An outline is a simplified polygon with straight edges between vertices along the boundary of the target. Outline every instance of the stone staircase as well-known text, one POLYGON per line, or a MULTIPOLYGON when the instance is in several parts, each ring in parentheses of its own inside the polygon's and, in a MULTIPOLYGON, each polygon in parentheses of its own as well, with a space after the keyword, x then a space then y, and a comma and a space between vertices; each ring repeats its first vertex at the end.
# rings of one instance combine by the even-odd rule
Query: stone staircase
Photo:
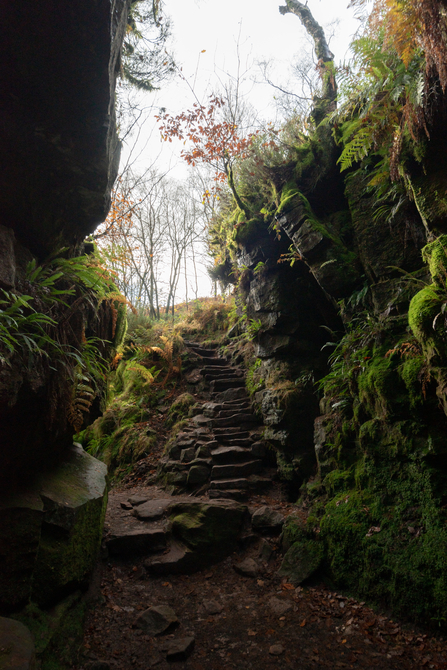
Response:
POLYGON ((262 440, 262 425, 253 413, 246 388, 244 374, 241 369, 228 363, 226 359, 219 357, 215 349, 204 347, 194 342, 184 341, 189 350, 199 357, 201 376, 209 390, 206 394, 207 400, 196 409, 196 414, 169 447, 166 455, 160 462, 158 477, 161 483, 176 493, 191 490, 198 495, 207 494, 210 499, 225 498, 242 501, 249 498, 250 494, 264 491, 270 487, 276 470, 268 467, 266 459, 266 446, 262 440))

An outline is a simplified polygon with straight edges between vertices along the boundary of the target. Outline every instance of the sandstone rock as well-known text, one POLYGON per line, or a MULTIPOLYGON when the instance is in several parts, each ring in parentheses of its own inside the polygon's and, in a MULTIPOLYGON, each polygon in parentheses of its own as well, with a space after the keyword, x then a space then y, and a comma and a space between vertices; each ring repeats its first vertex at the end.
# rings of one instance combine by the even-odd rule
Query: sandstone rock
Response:
POLYGON ((145 521, 155 521, 161 519, 165 514, 172 501, 171 499, 156 499, 147 501, 135 508, 133 513, 136 518, 145 521))
POLYGON ((293 605, 289 600, 282 599, 275 597, 269 598, 268 604, 270 608, 278 617, 283 615, 287 612, 293 609, 293 605))
POLYGON ((183 449, 181 450, 180 459, 181 461, 185 463, 189 462, 194 459, 195 455, 195 448, 193 447, 188 447, 190 448, 183 449))
POLYGON ((171 520, 173 534, 186 544, 190 549, 202 554, 209 560, 218 560, 229 554, 232 550, 242 527, 248 508, 231 501, 208 502, 192 501, 190 502, 176 502, 172 504, 169 511, 171 520))
POLYGON ((324 552, 322 544, 314 540, 301 540, 293 543, 284 556, 281 566, 277 574, 281 577, 286 577, 293 584, 298 585, 311 576, 319 567, 322 561, 324 552))
POLYGON ((166 651, 166 658, 168 662, 173 662, 186 660, 189 657, 193 650, 195 642, 195 638, 187 636, 189 637, 179 638, 171 641, 166 651))
POLYGON ((215 601, 213 600, 209 600, 211 601, 204 601, 203 604, 205 610, 208 614, 212 615, 220 613, 223 611, 223 606, 215 601))
POLYGON ((253 558, 248 558, 241 562, 233 565, 235 571, 244 576, 254 578, 258 575, 259 571, 259 566, 253 558))
POLYGON ((19 622, 8 618, 0 617, 0 668, 7 670, 35 670, 36 666, 35 661, 35 652, 33 639, 29 629, 19 622))
POLYGON ((113 535, 106 539, 106 546, 111 555, 123 557, 131 557, 145 555, 152 553, 156 553, 165 549, 167 545, 167 536, 165 531, 161 529, 144 529, 140 530, 133 530, 113 535))
POLYGON ((144 563, 145 569, 151 574, 161 575, 174 574, 191 574, 201 569, 207 565, 207 558, 204 554, 200 555, 181 544, 171 540, 170 550, 166 553, 159 557, 147 559, 144 563))
POLYGON ((174 611, 167 605, 152 606, 140 614, 134 623, 134 627, 144 630, 147 635, 154 636, 162 634, 166 632, 177 624, 178 624, 178 619, 174 611))
POLYGON ((131 504, 127 502, 121 502, 120 504, 120 508, 126 511, 131 511, 133 508, 131 504))
POLYGON ((138 506, 148 501, 148 496, 134 495, 135 496, 131 496, 128 498, 128 502, 133 506, 138 506))
POLYGON ((276 645, 272 645, 269 649, 269 652, 271 655, 278 656, 282 654, 284 650, 283 646, 279 644, 274 644, 276 645))
POLYGON ((280 532, 286 518, 279 512, 267 506, 263 506, 255 511, 252 516, 252 527, 261 532, 267 532, 276 533, 280 532))
POLYGON ((54 602, 63 595, 78 588, 87 578, 94 565, 100 546, 103 518, 106 501, 106 466, 88 454, 78 445, 73 445, 63 463, 56 464, 52 470, 40 476, 29 493, 3 498, 0 504, 0 555, 4 555, 0 577, 0 603, 5 610, 16 609, 30 597, 39 605, 46 605, 54 602))
POLYGON ((209 480, 210 473, 210 469, 202 465, 195 465, 190 468, 187 481, 188 485, 200 484, 204 483, 209 480))

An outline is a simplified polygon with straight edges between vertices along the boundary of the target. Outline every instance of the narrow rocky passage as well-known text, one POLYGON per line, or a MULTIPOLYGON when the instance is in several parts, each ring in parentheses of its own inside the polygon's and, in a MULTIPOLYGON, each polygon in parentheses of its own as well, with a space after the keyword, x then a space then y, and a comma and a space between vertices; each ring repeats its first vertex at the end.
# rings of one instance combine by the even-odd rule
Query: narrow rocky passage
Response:
POLYGON ((194 416, 190 418, 160 460, 157 482, 150 486, 120 487, 110 493, 102 555, 97 574, 97 598, 88 614, 80 670, 123 670, 173 667, 194 670, 217 670, 240 668, 309 670, 319 668, 372 668, 400 670, 426 668, 437 670, 447 667, 447 643, 418 629, 394 622, 347 595, 335 592, 320 580, 309 557, 288 563, 280 533, 286 517, 292 514, 305 519, 305 511, 287 501, 267 458, 260 420, 252 413, 242 371, 218 356, 215 350, 188 342, 188 347, 198 358, 197 380, 202 379, 194 416))

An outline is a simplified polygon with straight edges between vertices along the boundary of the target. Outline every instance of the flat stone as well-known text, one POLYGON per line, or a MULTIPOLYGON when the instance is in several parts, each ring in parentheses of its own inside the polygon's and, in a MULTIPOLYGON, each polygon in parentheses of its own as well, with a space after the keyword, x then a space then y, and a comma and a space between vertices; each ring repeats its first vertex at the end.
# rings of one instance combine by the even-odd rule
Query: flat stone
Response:
POLYGON ((195 643, 195 637, 185 637, 172 640, 169 644, 169 646, 166 651, 166 660, 169 662, 183 661, 187 659, 193 651, 195 643))
POLYGON ((117 533, 106 539, 106 546, 111 555, 127 557, 139 556, 162 551, 166 548, 167 542, 166 532, 161 529, 143 529, 141 530, 132 530, 127 532, 117 533))
POLYGON ((157 605, 149 608, 139 615, 134 623, 134 627, 144 630, 147 635, 153 636, 160 635, 166 632, 178 623, 178 619, 173 609, 167 605, 157 605))
POLYGON ((0 668, 7 670, 35 670, 35 651, 33 638, 28 628, 19 622, 8 618, 0 617, 0 668))
POLYGON ((247 479, 243 479, 239 478, 239 479, 214 480, 210 482, 210 489, 217 489, 221 490, 230 489, 238 489, 243 490, 248 488, 248 483, 247 479))
POLYGON ((282 599, 275 597, 269 598, 268 604, 271 610, 278 616, 282 616, 287 612, 293 609, 293 605, 290 601, 282 599))
POLYGON ((212 420, 213 427, 237 427, 249 425, 259 423, 258 419, 252 414, 238 413, 231 416, 223 418, 217 418, 212 420))
POLYGON ((252 516, 252 526, 253 528, 262 532, 266 532, 279 533, 285 521, 285 517, 279 512, 267 506, 263 506, 255 511, 252 516))
POLYGON ((149 497, 148 495, 134 495, 132 496, 131 496, 127 499, 129 503, 133 506, 138 506, 148 501, 149 497))
POLYGON ((220 499, 229 499, 240 502, 245 501, 248 497, 248 490, 242 490, 234 489, 220 490, 216 489, 212 490, 210 489, 208 492, 209 499, 215 500, 220 499))
POLYGON ((247 558, 239 563, 233 565, 235 571, 244 576, 253 578, 257 576, 259 572, 259 565, 251 558, 247 558))
POLYGON ((248 394, 245 388, 232 388, 224 391, 218 394, 215 398, 220 402, 224 402, 228 400, 234 400, 238 399, 247 398, 248 394))
POLYGON ((143 521, 155 521, 160 519, 163 517, 172 501, 171 499, 154 499, 144 503, 135 508, 133 512, 134 516, 143 521))
POLYGON ((172 541, 168 552, 159 557, 147 559, 144 563, 145 569, 151 574, 159 575, 176 574, 191 574, 203 568, 203 566, 199 556, 188 548, 183 545, 172 541))
POLYGON ((258 473, 262 470, 262 462, 258 460, 254 461, 250 461, 242 463, 219 465, 215 465, 212 469, 211 476, 213 479, 246 477, 253 474, 258 473))
POLYGON ((212 451, 212 458, 215 463, 219 465, 233 464, 237 462, 243 462, 251 459, 251 454, 249 450, 239 446, 223 446, 225 447, 220 447, 212 451))
POLYGON ((133 510, 133 506, 130 503, 126 502, 121 502, 120 504, 120 508, 126 511, 129 511, 133 510))

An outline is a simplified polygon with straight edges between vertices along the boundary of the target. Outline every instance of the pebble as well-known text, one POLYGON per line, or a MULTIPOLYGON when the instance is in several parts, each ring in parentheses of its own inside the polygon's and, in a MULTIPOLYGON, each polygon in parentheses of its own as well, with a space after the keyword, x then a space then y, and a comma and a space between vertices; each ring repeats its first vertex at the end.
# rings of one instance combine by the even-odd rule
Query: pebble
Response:
POLYGON ((282 654, 284 650, 283 646, 279 644, 274 644, 276 645, 272 645, 269 649, 269 652, 271 655, 278 656, 282 654))

